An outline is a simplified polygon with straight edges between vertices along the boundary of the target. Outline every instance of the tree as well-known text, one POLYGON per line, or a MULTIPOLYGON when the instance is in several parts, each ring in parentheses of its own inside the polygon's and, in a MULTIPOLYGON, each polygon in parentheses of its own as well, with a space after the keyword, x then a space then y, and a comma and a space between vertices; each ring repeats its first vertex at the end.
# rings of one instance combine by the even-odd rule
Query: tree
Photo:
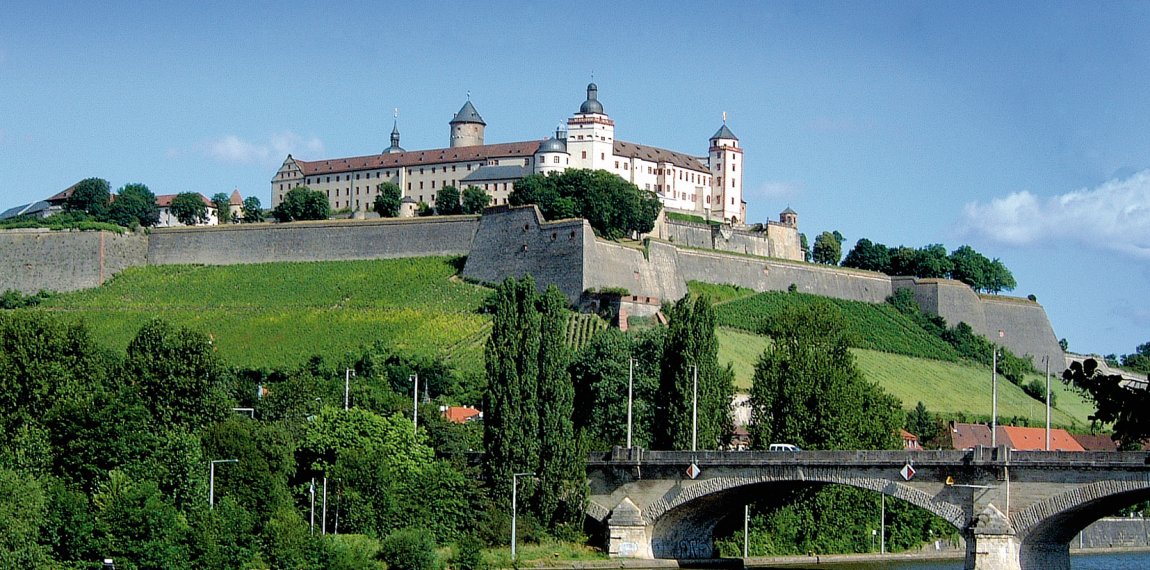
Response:
POLYGON ((998 258, 991 260, 986 270, 986 280, 983 285, 984 290, 996 294, 1005 291, 1013 290, 1017 284, 1012 274, 998 258))
POLYGON ((84 212, 99 220, 106 219, 111 198, 110 185, 107 180, 96 178, 87 178, 74 185, 72 194, 67 198, 64 206, 66 211, 77 212, 84 212))
POLYGON ((862 237, 842 261, 842 266, 880 272, 889 272, 891 263, 890 248, 880 243, 873 243, 868 239, 862 237))
POLYGON ((950 257, 953 267, 950 278, 966 283, 977 291, 983 290, 987 281, 987 274, 990 264, 990 260, 967 245, 963 245, 952 252, 950 257))
POLYGON ((327 197, 321 192, 312 190, 307 186, 298 186, 288 191, 281 203, 273 209, 272 214, 278 222, 287 222, 301 220, 324 220, 330 217, 331 209, 327 197))
POLYGON ((662 204, 653 192, 642 190, 618 176, 604 170, 569 169, 562 172, 530 175, 517 182, 508 199, 510 205, 536 204, 544 217, 550 220, 577 217, 585 218, 597 233, 609 239, 616 239, 634 233, 646 233, 652 230, 662 204))
POLYGON ((210 219, 207 207, 203 200, 202 195, 196 192, 184 192, 176 195, 172 200, 169 207, 170 213, 182 224, 191 226, 202 223, 207 223, 210 219))
POLYGON ((935 439, 938 434, 938 421, 928 412, 926 406, 920 400, 913 411, 909 412, 907 416, 906 427, 907 431, 918 436, 920 444, 925 444, 935 439))
MULTIPOLYGON (((539 450, 537 397, 539 368, 540 318, 536 305, 538 294, 534 280, 528 276, 521 280, 507 278, 495 291, 489 301, 492 308, 492 328, 485 347, 485 364, 488 386, 484 401, 485 421, 483 471, 493 497, 499 505, 510 505, 512 474, 518 472, 535 472, 539 450)), ((530 491, 533 484, 525 480, 524 487, 530 491)))
POLYGON ((138 386, 140 395, 158 422, 193 427, 202 426, 221 418, 228 412, 229 402, 224 391, 224 369, 208 336, 185 328, 178 328, 160 319, 154 319, 143 326, 128 346, 123 369, 124 381, 138 386))
POLYGON ((384 182, 377 185, 378 194, 374 200, 373 206, 373 210, 382 217, 387 218, 393 218, 399 215, 402 197, 402 190, 398 185, 390 182, 384 182))
POLYGON ((1135 353, 1123 355, 1121 359, 1122 366, 1145 374, 1150 373, 1150 342, 1137 345, 1135 353))
POLYGON ((461 198, 460 192, 455 186, 449 185, 445 185, 436 193, 435 202, 435 210, 438 215, 456 215, 462 213, 461 198))
POLYGON ((224 224, 231 223, 230 198, 228 194, 220 192, 213 195, 210 199, 217 211, 217 218, 220 224, 224 224))
POLYGON ((127 184, 119 189, 109 211, 109 218, 112 222, 125 227, 150 227, 156 225, 159 220, 159 211, 154 194, 144 184, 127 184))
POLYGON ((953 269, 953 264, 947 254, 945 247, 941 244, 930 244, 916 250, 915 261, 911 275, 923 278, 945 278, 953 269))
POLYGON ((629 335, 613 327, 599 332, 577 354, 570 367, 572 379, 575 386, 575 425, 592 449, 606 449, 627 443, 627 404, 628 380, 631 373, 631 359, 635 360, 632 405, 632 445, 650 449, 654 408, 658 401, 659 369, 665 328, 659 327, 646 330, 637 335, 629 335))
POLYGON ((481 188, 473 185, 465 188, 462 192, 462 213, 467 214, 481 214, 484 209, 491 203, 492 199, 491 195, 481 188))
POLYGON ((1074 361, 1062 374, 1063 382, 1074 387, 1078 392, 1094 401, 1096 412, 1088 417, 1097 427, 1111 426, 1114 432, 1113 439, 1120 442, 1125 449, 1139 449, 1142 442, 1150 437, 1150 391, 1142 388, 1130 387, 1119 374, 1107 375, 1102 372, 1095 359, 1089 358, 1081 362, 1074 361))
POLYGON ((574 390, 568 367, 570 356, 566 345, 567 299, 554 285, 550 285, 539 301, 540 330, 538 391, 537 395, 539 419, 539 488, 535 503, 540 522, 552 528, 562 525, 581 523, 584 511, 586 470, 576 444, 573 422, 574 390))
POLYGON ((698 383, 697 412, 697 444, 699 449, 722 449, 733 427, 731 404, 733 393, 733 373, 730 367, 720 368, 718 364, 714 312, 706 295, 692 299, 686 295, 672 306, 668 312, 669 326, 661 357, 659 392, 664 401, 656 412, 653 446, 658 449, 691 449, 693 420, 692 413, 696 374, 698 383))
POLYGON ((249 196, 243 200, 242 209, 243 223, 252 223, 263 222, 266 218, 259 198, 255 196, 249 196))
POLYGON ((816 263, 831 265, 837 265, 842 256, 840 241, 830 232, 825 231, 816 237, 812 252, 812 260, 816 263))
POLYGON ((803 261, 810 262, 812 259, 809 242, 805 233, 799 233, 800 242, 800 246, 802 250, 803 256, 803 261))
POLYGON ((894 449, 898 447, 897 431, 905 419, 899 402, 863 377, 849 351, 841 313, 830 302, 817 303, 785 309, 767 329, 774 343, 760 356, 752 381, 750 404, 752 446, 764 450, 771 442, 786 442, 813 449, 894 449))

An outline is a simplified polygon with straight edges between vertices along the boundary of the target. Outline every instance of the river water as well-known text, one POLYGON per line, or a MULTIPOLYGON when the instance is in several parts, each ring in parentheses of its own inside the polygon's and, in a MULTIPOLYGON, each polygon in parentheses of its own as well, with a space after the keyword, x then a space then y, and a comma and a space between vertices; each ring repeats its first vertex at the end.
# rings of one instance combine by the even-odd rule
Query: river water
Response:
MULTIPOLYGON (((850 563, 830 565, 826 564, 806 566, 760 566, 755 568, 775 568, 793 570, 801 569, 842 570, 962 570, 963 563, 962 559, 941 561, 902 561, 850 563)), ((1119 552, 1117 553, 1091 554, 1072 554, 1071 569, 1076 570, 1150 570, 1150 552, 1119 552)))

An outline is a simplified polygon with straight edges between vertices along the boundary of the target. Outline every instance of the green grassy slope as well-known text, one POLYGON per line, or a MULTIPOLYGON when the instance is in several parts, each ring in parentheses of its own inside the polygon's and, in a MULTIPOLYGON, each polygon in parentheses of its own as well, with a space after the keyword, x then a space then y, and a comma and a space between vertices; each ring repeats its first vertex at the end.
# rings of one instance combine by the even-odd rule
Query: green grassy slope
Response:
POLYGON ((463 369, 478 370, 482 368, 482 344, 490 327, 488 318, 475 312, 489 290, 455 279, 457 261, 447 258, 265 264, 224 266, 154 266, 128 269, 100 288, 59 295, 41 306, 68 318, 83 319, 97 337, 113 349, 123 350, 142 324, 156 316, 212 335, 222 356, 231 363, 248 366, 294 367, 316 354, 334 358, 380 339, 401 350, 423 355, 443 355, 463 369))
MULTIPOLYGON (((875 382, 902 401, 904 409, 911 410, 921 400, 931 412, 949 415, 965 415, 969 420, 989 419, 991 407, 990 387, 991 379, 989 368, 954 362, 935 361, 865 349, 852 349, 858 365, 867 379, 875 382)), ((747 391, 750 387, 754 364, 770 342, 768 338, 735 329, 719 328, 719 362, 731 362, 735 372, 737 391, 747 391)), ((1000 378, 999 387, 999 416, 1004 419, 1023 418, 1032 426, 1045 425, 1045 408, 1043 404, 1025 394, 1020 388, 1000 378)), ((1088 427, 1087 415, 1093 412, 1093 407, 1055 378, 1051 388, 1056 394, 1056 407, 1052 414, 1052 423, 1059 426, 1081 430, 1088 427)))

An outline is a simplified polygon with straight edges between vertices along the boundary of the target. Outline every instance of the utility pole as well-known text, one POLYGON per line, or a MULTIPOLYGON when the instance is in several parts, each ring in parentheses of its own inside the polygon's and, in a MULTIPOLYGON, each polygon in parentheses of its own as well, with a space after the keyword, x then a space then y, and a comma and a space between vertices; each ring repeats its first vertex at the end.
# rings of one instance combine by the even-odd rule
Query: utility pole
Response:
POLYGON ((1051 446, 1051 389, 1050 366, 1050 358, 1048 354, 1045 357, 1046 391, 1046 419, 1045 442, 1045 450, 1050 452, 1051 446))
POLYGON ((419 385, 417 372, 409 377, 409 380, 414 380, 413 397, 413 434, 417 434, 418 414, 418 391, 419 385))
POLYGON ((627 404, 627 435, 626 444, 628 449, 632 449, 632 420, 633 398, 633 382, 634 358, 629 358, 629 365, 628 397, 627 404))
POLYGON ((693 369, 693 388, 692 411, 692 452, 697 451, 697 415, 698 393, 698 370, 697 365, 690 365, 693 369))

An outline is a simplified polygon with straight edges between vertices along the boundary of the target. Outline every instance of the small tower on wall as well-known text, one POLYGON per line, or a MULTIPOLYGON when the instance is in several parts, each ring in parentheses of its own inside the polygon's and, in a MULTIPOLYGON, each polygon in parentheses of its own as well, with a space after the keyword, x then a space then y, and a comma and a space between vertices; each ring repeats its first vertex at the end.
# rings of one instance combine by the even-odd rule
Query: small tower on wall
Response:
POLYGON ((460 110, 449 123, 451 128, 450 147, 480 146, 484 144, 484 130, 486 124, 468 99, 460 110))
POLYGON ((561 172, 570 166, 570 156, 567 149, 567 132, 560 124, 556 129, 554 138, 545 139, 539 146, 535 154, 535 172, 543 174, 551 172, 561 172))
POLYGON ((567 141, 567 148, 570 155, 572 167, 591 169, 608 169, 614 155, 614 123, 605 112, 602 104, 597 98, 597 87, 595 83, 590 83, 587 88, 587 97, 576 114, 568 120, 567 141))
POLYGON ((744 225, 742 199, 743 150, 739 146, 739 140, 727 126, 724 112, 724 122, 720 129, 709 140, 709 164, 712 175, 712 187, 710 207, 712 217, 720 217, 726 222, 735 225, 744 225))
POLYGON ((789 207, 788 207, 779 214, 779 221, 781 225, 793 228, 797 228, 797 213, 789 207))

